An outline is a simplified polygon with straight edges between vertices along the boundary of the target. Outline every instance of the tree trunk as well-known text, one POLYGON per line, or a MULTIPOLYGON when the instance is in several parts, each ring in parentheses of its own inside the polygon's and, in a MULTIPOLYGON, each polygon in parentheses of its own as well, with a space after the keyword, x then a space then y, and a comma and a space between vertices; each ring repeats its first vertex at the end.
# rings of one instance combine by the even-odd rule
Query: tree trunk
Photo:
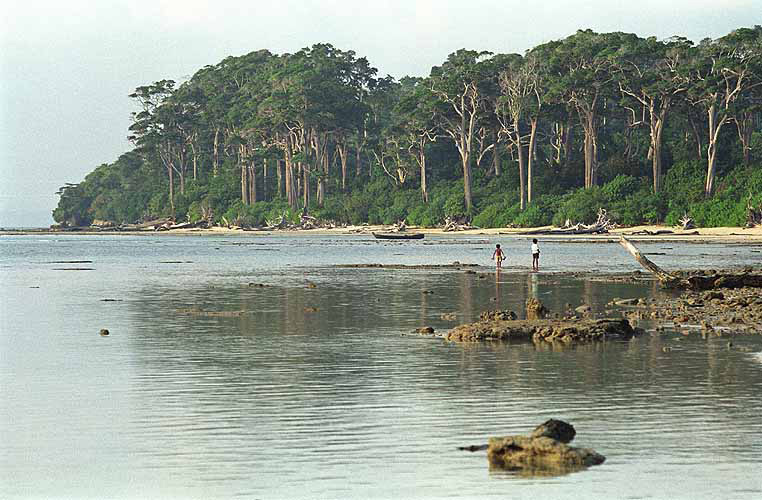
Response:
POLYGON ((463 172, 464 178, 464 197, 466 213, 471 215, 472 205, 472 199, 471 186, 472 182, 471 177, 471 170, 470 159, 467 153, 462 159, 463 172))
POLYGON ((298 203, 298 183, 295 178, 294 173, 293 150, 292 142, 290 137, 286 137, 285 158, 285 186, 288 203, 292 210, 296 210, 298 203))
POLYGON ((750 165, 751 157, 750 153, 751 149, 751 143, 752 133, 754 129, 753 124, 753 115, 751 111, 746 111, 741 114, 740 120, 737 116, 735 121, 737 128, 739 139, 741 143, 744 165, 748 167, 750 165))
POLYGON ((661 282, 672 282, 676 280, 675 276, 668 273, 655 264, 646 257, 628 240, 622 235, 620 237, 620 243, 636 260, 643 267, 656 275, 661 282))
POLYGON ((530 122, 531 126, 529 147, 527 165, 527 204, 531 204, 533 191, 532 185, 533 173, 533 167, 536 154, 536 143, 537 117, 531 117, 530 122))
POLYGON ((322 177, 318 177, 317 183, 316 198, 317 205, 322 208, 324 205, 324 198, 325 192, 324 181, 322 177))
POLYGON ((213 148, 213 175, 215 178, 218 174, 219 164, 219 133, 220 131, 218 127, 217 129, 215 129, 213 148))
POLYGON ((717 149, 720 130, 726 121, 726 114, 719 120, 716 107, 713 103, 707 110, 708 123, 708 127, 707 172, 705 187, 705 197, 709 198, 713 195, 717 149))
POLYGON ((361 174, 361 153, 362 147, 359 142, 359 139, 358 142, 356 152, 356 177, 359 178, 361 174))
POLYGON ((693 117, 691 112, 688 115, 689 121, 691 125, 691 128, 696 145, 697 157, 699 160, 703 159, 703 155, 701 139, 701 135, 698 129, 698 125, 696 121, 693 117))
POLYGON ((341 175, 342 179, 341 184, 342 193, 346 191, 347 165, 347 146, 345 142, 340 142, 337 146, 337 151, 339 155, 340 159, 341 167, 341 175))
POLYGON ((496 140, 495 146, 493 152, 493 169, 495 177, 499 177, 501 173, 500 160, 501 162, 500 153, 500 144, 496 140))
POLYGON ((521 138, 518 126, 518 123, 514 123, 514 142, 516 146, 518 159, 519 178, 520 188, 520 209, 523 210, 526 208, 526 179, 523 148, 521 144, 521 138))
POLYGON ((303 194, 303 209, 304 213, 307 213, 309 206, 310 197, 309 178, 309 172, 306 164, 303 164, 301 169, 303 174, 302 188, 303 194))
POLYGON ((187 167, 186 164, 185 152, 183 147, 178 154, 178 157, 180 166, 179 170, 180 182, 180 193, 183 194, 185 193, 185 175, 187 167))
POLYGON ((284 180, 286 195, 287 202, 290 207, 295 208, 294 199, 295 198, 292 194, 292 184, 293 182, 292 167, 289 155, 287 155, 285 161, 284 170, 284 174, 285 180, 284 180))
POLYGON ((276 187, 277 185, 276 196, 278 198, 282 198, 282 189, 283 185, 282 172, 281 160, 276 159, 276 172, 277 182, 276 187))
POLYGON ((256 165, 252 164, 249 168, 250 169, 250 173, 249 177, 250 181, 250 194, 249 196, 250 204, 255 204, 258 200, 257 196, 257 192, 256 179, 257 179, 256 172, 256 165))
POLYGON ((427 188, 426 167, 426 158, 425 153, 422 148, 420 155, 420 165, 421 187, 422 200, 424 203, 428 203, 428 192, 427 188))
POLYGON ((302 162, 297 162, 296 167, 296 189, 297 199, 304 198, 303 193, 303 177, 304 175, 302 162))
POLYGON ((653 189, 654 193, 660 192, 662 187, 662 160, 661 155, 662 133, 667 109, 664 106, 657 115, 653 110, 653 104, 651 104, 651 115, 650 119, 651 139, 651 144, 650 151, 652 163, 653 189))
POLYGON ((653 185, 653 189, 654 193, 660 192, 662 187, 662 172, 661 149, 661 145, 660 141, 652 145, 652 163, 653 185))
POLYGON ((193 181, 197 180, 198 168, 198 155, 196 152, 196 148, 192 145, 191 144, 192 151, 193 173, 193 181))
POLYGON ((713 191, 715 174, 716 154, 716 144, 712 142, 709 144, 707 154, 707 172, 705 184, 705 198, 711 198, 713 191))
POLYGON ((174 167, 170 164, 168 168, 169 188, 169 197, 171 212, 174 217, 174 212, 175 208, 174 203, 174 167))
POLYGON ((563 134, 563 149, 564 163, 563 167, 565 172, 568 172, 571 163, 572 153, 571 143, 572 137, 572 115, 570 112, 567 117, 567 122, 564 127, 563 134))
POLYGON ((268 166, 268 160, 266 157, 263 161, 263 172, 262 183, 263 187, 262 192, 262 201, 267 201, 267 188, 268 166))
POLYGON ((597 143, 595 123, 595 112, 591 110, 580 110, 580 116, 584 132, 585 174, 585 188, 591 188, 597 184, 597 143))
POLYGON ((242 203, 248 205, 249 203, 249 197, 248 199, 249 192, 248 179, 247 170, 249 170, 242 159, 240 167, 241 169, 241 199, 242 203))

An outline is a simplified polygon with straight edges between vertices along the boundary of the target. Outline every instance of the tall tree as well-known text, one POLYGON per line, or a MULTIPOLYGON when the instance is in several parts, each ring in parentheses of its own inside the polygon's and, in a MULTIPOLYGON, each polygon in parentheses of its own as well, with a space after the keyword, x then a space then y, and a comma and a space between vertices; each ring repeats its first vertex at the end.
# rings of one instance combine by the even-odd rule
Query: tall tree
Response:
POLYGON ((649 156, 652 161, 652 183, 654 192, 660 192, 662 188, 662 143, 664 126, 669 112, 679 97, 688 90, 688 82, 681 67, 685 62, 691 43, 683 38, 675 38, 665 43, 652 38, 644 39, 637 38, 628 41, 614 58, 619 89, 627 99, 634 101, 634 106, 624 101, 624 106, 631 114, 631 125, 644 124, 649 128, 650 145, 649 156))
POLYGON ((480 52, 462 49, 449 55, 447 61, 441 66, 432 68, 429 80, 432 91, 442 103, 436 115, 442 132, 451 138, 459 152, 463 174, 465 210, 471 215, 473 206, 472 195, 472 173, 471 168, 473 140, 478 127, 479 119, 485 114, 484 105, 485 97, 480 88, 485 76, 482 72, 485 66, 479 66, 480 59, 492 54, 486 51, 480 52))
POLYGON ((753 89, 762 84, 762 76, 754 71, 759 67, 762 56, 762 27, 756 25, 755 29, 742 28, 716 40, 703 40, 697 47, 690 71, 691 81, 690 96, 694 104, 704 111, 707 121, 708 136, 707 149, 707 169, 705 185, 705 196, 710 197, 714 190, 719 139, 722 128, 734 119, 737 112, 736 105, 753 89))

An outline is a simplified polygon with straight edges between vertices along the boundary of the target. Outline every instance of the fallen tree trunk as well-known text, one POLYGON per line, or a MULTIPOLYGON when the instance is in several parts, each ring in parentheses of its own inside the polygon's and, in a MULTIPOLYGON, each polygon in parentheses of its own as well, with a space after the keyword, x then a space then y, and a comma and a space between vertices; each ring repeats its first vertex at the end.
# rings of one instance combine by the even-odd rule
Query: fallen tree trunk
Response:
POLYGON ((762 273, 750 271, 738 273, 698 274, 678 273, 668 273, 648 259, 629 241, 622 234, 620 242, 645 269, 656 275, 663 287, 697 290, 707 290, 719 288, 738 288, 747 287, 762 288, 762 273))
POLYGON ((541 229, 522 232, 518 235, 571 235, 594 234, 605 234, 609 232, 607 228, 595 227, 589 228, 579 227, 573 227, 569 228, 541 229))
POLYGON ((620 244, 635 258, 637 262, 647 270, 655 274, 661 283, 672 283, 679 279, 678 278, 662 269, 646 257, 628 240, 621 234, 620 240, 620 244))
MULTIPOLYGON (((671 230, 656 230, 652 231, 643 229, 645 230, 632 231, 632 232, 625 233, 630 236, 637 235, 647 235, 654 236, 670 234, 671 235, 675 234, 675 232, 671 230)), ((689 233, 692 234, 698 234, 697 232, 695 233, 689 233)))

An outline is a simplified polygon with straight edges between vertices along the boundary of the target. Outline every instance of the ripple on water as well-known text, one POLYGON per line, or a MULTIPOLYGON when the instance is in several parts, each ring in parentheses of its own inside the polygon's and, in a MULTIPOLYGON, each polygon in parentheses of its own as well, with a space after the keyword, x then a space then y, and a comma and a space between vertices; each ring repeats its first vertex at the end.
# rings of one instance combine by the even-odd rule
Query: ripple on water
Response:
MULTIPOLYGON (((601 283, 549 275, 526 275, 514 271, 482 279, 459 272, 334 269, 328 265, 370 262, 439 263, 479 261, 471 243, 385 246, 361 239, 275 238, 255 240, 278 251, 251 251, 247 238, 184 239, 171 236, 165 239, 89 239, 88 246, 64 237, 68 246, 53 252, 50 245, 2 252, 3 292, 0 428, 0 492, 4 497, 43 496, 96 497, 105 490, 113 497, 410 498, 504 497, 507 491, 522 497, 571 498, 756 498, 762 488, 755 473, 762 460, 762 355, 727 350, 722 342, 688 338, 668 354, 661 351, 671 334, 560 350, 506 343, 463 345, 403 334, 425 324, 443 330, 454 324, 440 319, 442 312, 456 312, 459 322, 475 319, 484 308, 521 309, 527 296, 538 295, 554 312, 583 301, 601 310, 612 297, 636 297, 653 293, 649 283, 601 283), (488 469, 484 454, 457 452, 456 447, 483 443, 491 436, 523 433, 550 417, 567 419, 578 430, 576 445, 593 447, 608 457, 604 466, 558 478, 528 478, 488 469), (39 261, 97 260, 99 273, 64 282, 50 276, 39 261), (175 314, 195 306, 207 311, 245 311, 238 317, 175 314), (124 299, 115 305, 98 302, 105 296, 124 299), (96 335, 106 325, 113 333, 107 340, 96 335), (193 261, 179 266, 159 261, 193 261), (30 278, 41 289, 28 290, 30 278), (34 254, 38 264, 24 266, 34 254)), ((573 265, 588 265, 583 257, 595 253, 606 270, 632 268, 629 256, 619 256, 619 245, 545 244, 548 268, 559 269, 576 253, 573 265)), ((525 241, 497 239, 519 263, 525 241)), ((691 263, 692 247, 682 253, 677 268, 691 263)), ((760 338, 743 339, 755 350, 762 350, 760 338)))

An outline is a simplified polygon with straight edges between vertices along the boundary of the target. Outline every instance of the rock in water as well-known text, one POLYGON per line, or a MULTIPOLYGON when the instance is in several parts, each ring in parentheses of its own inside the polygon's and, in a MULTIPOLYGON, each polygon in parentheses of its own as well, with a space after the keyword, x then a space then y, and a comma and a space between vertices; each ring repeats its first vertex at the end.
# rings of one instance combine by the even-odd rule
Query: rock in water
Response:
POLYGON ((502 320, 516 320, 517 316, 515 312, 508 310, 493 310, 487 311, 481 313, 479 317, 481 321, 502 320))
POLYGON ((491 464, 502 468, 515 470, 517 469, 540 475, 554 474, 562 474, 579 470, 594 465, 599 465, 605 461, 605 457, 590 449, 573 447, 548 437, 507 436, 503 437, 490 438, 488 445, 487 455, 491 464))
POLYGON ((542 302, 535 298, 529 298, 526 302, 526 316, 528 320, 544 319, 547 315, 548 311, 542 303, 542 302))
POLYGON ((563 421, 553 419, 549 419, 544 423, 537 427, 532 433, 530 437, 534 438, 539 437, 549 437, 563 443, 569 443, 574 439, 576 432, 573 426, 563 421))
POLYGON ((582 314, 588 314, 592 312, 592 307, 586 304, 584 304, 574 309, 576 312, 582 314))
POLYGON ((566 444, 572 440, 576 433, 572 425, 559 420, 551 419, 536 428, 530 436, 510 436, 489 438, 487 456, 492 466, 512 470, 517 470, 524 474, 537 475, 550 475, 567 473, 603 463, 606 458, 591 449, 573 447, 566 444))
POLYGON ((543 342, 562 342, 567 344, 580 342, 603 341, 613 338, 628 340, 634 336, 642 334, 642 330, 633 328, 626 319, 597 319, 551 320, 547 319, 539 320, 497 320, 485 319, 484 313, 481 320, 475 323, 460 325, 449 331, 445 336, 445 340, 459 342, 470 342, 490 340, 531 340, 536 343, 543 342))
POLYGON ((101 336, 106 336, 110 335, 110 333, 108 329, 101 329, 99 333, 100 333, 101 336))

